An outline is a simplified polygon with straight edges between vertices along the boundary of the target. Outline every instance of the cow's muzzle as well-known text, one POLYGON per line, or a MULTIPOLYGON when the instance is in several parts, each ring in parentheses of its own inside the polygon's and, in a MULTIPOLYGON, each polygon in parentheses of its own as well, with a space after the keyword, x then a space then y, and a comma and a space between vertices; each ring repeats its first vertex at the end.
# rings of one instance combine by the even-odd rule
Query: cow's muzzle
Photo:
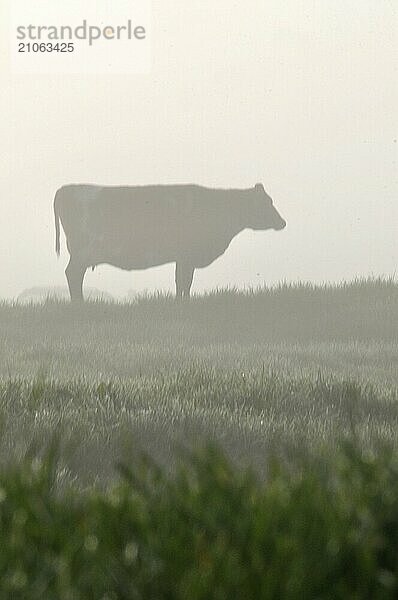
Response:
POLYGON ((278 231, 283 230, 286 226, 287 224, 285 220, 283 219, 282 219, 274 226, 274 230, 278 231))

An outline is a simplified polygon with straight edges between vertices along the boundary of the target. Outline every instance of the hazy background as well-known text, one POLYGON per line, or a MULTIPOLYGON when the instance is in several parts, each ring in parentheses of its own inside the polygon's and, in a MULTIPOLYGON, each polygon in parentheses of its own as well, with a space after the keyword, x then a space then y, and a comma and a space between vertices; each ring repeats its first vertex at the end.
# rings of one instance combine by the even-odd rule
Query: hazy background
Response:
MULTIPOLYGON (((224 285, 246 286, 288 280, 334 281, 359 275, 394 274, 397 262, 398 185, 397 170, 397 11, 395 1, 371 0, 250 0, 245 2, 192 0, 187 3, 168 0, 153 1, 153 70, 149 76, 11 76, 7 64, 8 31, 1 14, 0 168, 0 296, 12 297, 31 285, 64 285, 64 268, 68 260, 64 241, 61 261, 55 257, 52 206, 55 189, 66 183, 138 184, 194 182, 209 186, 248 187, 261 180, 288 224, 284 232, 257 233, 246 231, 236 238, 223 257, 205 270, 196 271, 193 292, 224 285)), ((86 276, 86 283, 122 296, 130 289, 174 289, 172 265, 141 272, 126 273, 104 265, 86 276)))

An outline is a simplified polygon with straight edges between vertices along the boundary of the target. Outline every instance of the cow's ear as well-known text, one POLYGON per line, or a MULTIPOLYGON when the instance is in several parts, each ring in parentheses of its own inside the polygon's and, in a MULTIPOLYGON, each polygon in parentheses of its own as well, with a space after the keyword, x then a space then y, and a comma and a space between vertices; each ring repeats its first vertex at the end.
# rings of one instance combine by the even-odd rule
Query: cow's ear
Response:
POLYGON ((257 183, 255 186, 255 190, 258 192, 264 192, 264 187, 262 183, 257 183))

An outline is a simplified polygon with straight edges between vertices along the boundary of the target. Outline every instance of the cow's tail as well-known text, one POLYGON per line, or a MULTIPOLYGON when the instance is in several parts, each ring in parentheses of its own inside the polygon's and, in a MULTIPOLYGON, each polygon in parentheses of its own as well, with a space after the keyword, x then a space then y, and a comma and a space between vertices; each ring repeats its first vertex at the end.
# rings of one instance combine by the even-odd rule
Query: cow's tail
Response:
POLYGON ((55 246, 55 250, 58 257, 60 256, 60 219, 58 209, 58 198, 59 190, 56 194, 54 201, 54 207, 55 229, 56 237, 55 246))

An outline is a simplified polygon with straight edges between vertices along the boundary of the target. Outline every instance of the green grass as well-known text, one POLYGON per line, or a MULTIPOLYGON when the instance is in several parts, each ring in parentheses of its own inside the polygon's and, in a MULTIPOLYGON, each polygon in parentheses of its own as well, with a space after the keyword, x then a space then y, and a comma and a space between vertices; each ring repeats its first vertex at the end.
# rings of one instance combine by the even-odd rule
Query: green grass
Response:
POLYGON ((142 377, 126 382, 93 384, 80 382, 52 383, 39 378, 35 382, 9 381, 0 385, 0 413, 3 425, 0 446, 0 461, 20 461, 32 443, 50 439, 55 431, 62 432, 62 482, 66 485, 73 481, 78 487, 107 484, 114 478, 114 465, 122 456, 127 440, 132 441, 137 451, 144 450, 168 469, 173 468, 176 451, 182 447, 199 447, 208 441, 219 444, 231 459, 241 466, 252 465, 261 475, 265 459, 271 450, 291 456, 301 449, 328 446, 332 454, 341 436, 354 433, 361 447, 373 447, 381 442, 397 443, 398 434, 398 401, 397 390, 356 384, 332 379, 296 379, 256 370, 246 373, 217 371, 209 369, 193 369, 166 377, 142 377))
POLYGON ((75 481, 81 487, 112 480, 114 462, 119 459, 126 436, 166 466, 172 467, 176 448, 188 445, 196 447, 209 440, 220 445, 237 464, 254 466, 260 473, 268 450, 275 447, 292 454, 300 447, 335 446, 335 441, 354 427, 360 443, 396 442, 398 407, 398 285, 392 280, 368 280, 333 286, 296 285, 241 293, 225 291, 191 299, 189 303, 175 302, 173 298, 160 296, 142 298, 131 304, 88 303, 82 307, 51 301, 42 306, 21 306, 6 304, 0 306, 0 417, 4 425, 0 448, 0 462, 11 456, 18 461, 34 438, 47 439, 55 429, 61 429, 70 447, 63 457, 65 479, 75 481))
POLYGON ((0 597, 7 599, 165 599, 198 600, 240 598, 247 600, 267 599, 310 600, 317 598, 336 600, 351 598, 372 600, 396 598, 398 593, 398 453, 388 448, 362 452, 354 445, 346 443, 331 460, 330 455, 283 462, 276 460, 268 461, 267 479, 264 483, 249 471, 236 469, 222 454, 210 449, 185 458, 173 476, 168 475, 149 460, 124 463, 120 468, 121 481, 108 492, 65 493, 61 496, 56 492, 57 466, 53 451, 43 461, 33 455, 17 467, 10 467, 0 472, 0 597))
POLYGON ((221 291, 182 303, 166 296, 144 297, 130 304, 88 303, 80 307, 51 301, 41 306, 0 304, 0 598, 65 600, 158 599, 363 599, 396 598, 398 594, 398 447, 398 286, 394 280, 366 280, 334 286, 297 285, 247 292, 221 291), (61 439, 56 452, 44 453, 55 437, 61 439), (200 452, 208 443, 219 448, 200 452), (150 458, 140 462, 142 451, 150 458))
POLYGON ((88 303, 81 307, 52 302, 39 306, 0 305, 0 377, 35 377, 38 371, 45 371, 51 379, 64 380, 83 377, 96 381, 111 378, 127 379, 142 375, 167 375, 198 364, 225 370, 243 369, 266 366, 288 374, 316 375, 320 369, 323 373, 397 385, 398 285, 392 280, 361 280, 350 284, 319 287, 309 285, 286 286, 244 293, 226 291, 194 298, 188 303, 175 302, 173 298, 165 296, 143 298, 131 304, 88 303))

